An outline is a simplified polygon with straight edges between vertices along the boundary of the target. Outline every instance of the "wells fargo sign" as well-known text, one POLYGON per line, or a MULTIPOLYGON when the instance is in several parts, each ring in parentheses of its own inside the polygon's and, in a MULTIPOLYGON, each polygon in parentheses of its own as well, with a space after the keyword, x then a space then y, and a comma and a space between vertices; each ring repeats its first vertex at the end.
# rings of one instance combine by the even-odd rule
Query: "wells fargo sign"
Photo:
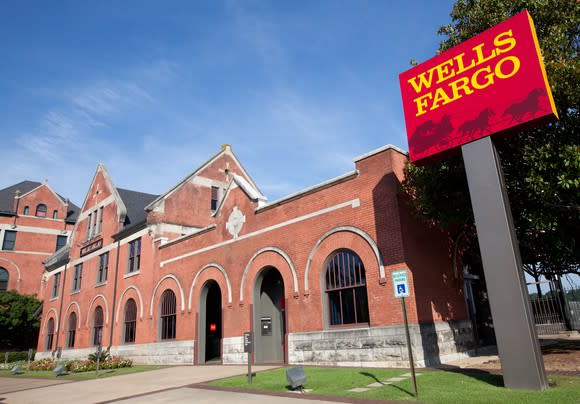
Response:
POLYGON ((558 117, 544 68, 532 19, 528 12, 524 11, 513 17, 445 52, 401 74, 400 81, 411 161, 415 162, 445 151, 451 150, 471 141, 543 118, 558 117))

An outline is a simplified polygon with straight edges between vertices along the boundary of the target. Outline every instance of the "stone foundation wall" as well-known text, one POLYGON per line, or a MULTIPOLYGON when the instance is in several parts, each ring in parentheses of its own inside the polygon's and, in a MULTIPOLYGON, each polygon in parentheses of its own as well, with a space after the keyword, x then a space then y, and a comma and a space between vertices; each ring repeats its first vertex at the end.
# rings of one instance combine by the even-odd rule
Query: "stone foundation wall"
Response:
MULTIPOLYGON (((322 332, 294 333, 288 335, 289 347, 289 364, 299 364, 365 367, 408 367, 408 354, 404 326, 343 329, 327 330, 322 332)), ((469 352, 474 346, 470 321, 459 321, 455 322, 440 322, 433 324, 409 325, 414 361, 419 367, 439 364, 465 356, 469 356, 469 352)))
MULTIPOLYGON (((326 330, 321 332, 293 333, 288 334, 288 356, 290 364, 367 367, 408 367, 408 354, 404 326, 393 326, 391 327, 359 328, 326 330)), ((409 325, 415 365, 419 367, 436 365, 470 355, 474 345, 470 321, 457 321, 415 325, 409 325)), ((195 344, 193 340, 115 346, 111 347, 111 354, 132 359, 135 364, 194 364, 194 352, 195 344)), ((244 351, 243 336, 223 338, 222 356, 223 364, 247 364, 247 355, 244 351)), ((95 351, 94 347, 83 349, 66 349, 62 351, 61 359, 83 359, 95 351)), ((37 352, 36 359, 51 357, 51 352, 37 352)))
POLYGON ((222 352, 222 356, 223 364, 240 364, 247 363, 247 355, 244 351, 243 337, 241 336, 239 337, 232 337, 223 339, 222 352))
MULTIPOLYGON (((115 346, 111 347, 111 355, 118 355, 124 358, 132 359, 135 364, 145 364, 190 365, 194 363, 194 340, 186 341, 173 341, 143 344, 131 344, 115 346)), ((62 349, 61 359, 86 359, 88 355, 95 352, 97 348, 93 347, 92 348, 74 349, 62 349)), ((35 358, 36 360, 52 356, 51 352, 37 352, 35 358)))

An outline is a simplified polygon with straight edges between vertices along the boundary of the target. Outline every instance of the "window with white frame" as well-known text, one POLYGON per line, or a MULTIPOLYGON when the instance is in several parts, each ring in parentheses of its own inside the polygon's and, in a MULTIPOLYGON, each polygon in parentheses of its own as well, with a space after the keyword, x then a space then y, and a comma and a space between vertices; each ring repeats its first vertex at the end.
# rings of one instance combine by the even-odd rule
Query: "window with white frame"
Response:
POLYGON ((129 242, 128 249, 129 250, 127 272, 130 273, 134 272, 139 271, 140 267, 141 243, 141 238, 139 238, 129 242))
POLYGON ((74 266, 74 275, 72 285, 72 292, 76 292, 80 290, 81 286, 82 275, 83 269, 83 264, 81 263, 74 266))
POLYGON ((17 232, 15 231, 9 230, 5 230, 4 233, 4 237, 2 245, 2 250, 9 251, 13 251, 15 248, 15 244, 17 232))
POLYGON ((58 298, 61 273, 60 272, 53 275, 53 284, 52 289, 51 298, 56 298, 57 296, 58 298))
POLYGON ((108 268, 109 256, 109 252, 105 252, 107 253, 102 254, 99 256, 99 260, 97 274, 97 284, 101 284, 107 281, 108 268))

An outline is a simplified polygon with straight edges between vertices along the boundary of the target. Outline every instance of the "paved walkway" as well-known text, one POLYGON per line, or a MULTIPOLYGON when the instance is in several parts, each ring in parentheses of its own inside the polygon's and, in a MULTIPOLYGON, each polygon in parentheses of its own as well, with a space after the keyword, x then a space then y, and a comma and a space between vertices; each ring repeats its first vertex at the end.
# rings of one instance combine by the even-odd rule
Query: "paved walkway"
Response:
MULTIPOLYGON (((178 366, 156 370, 108 378, 83 381, 72 381, 40 379, 22 379, 7 377, 0 378, 0 404, 28 404, 41 403, 45 404, 80 403, 106 403, 110 402, 131 403, 183 403, 187 402, 206 403, 270 403, 275 400, 277 404, 288 403, 308 403, 312 404, 312 400, 290 397, 275 397, 264 395, 198 389, 190 385, 211 380, 247 373, 247 366, 178 366)), ((274 368, 270 366, 252 366, 253 372, 274 368)), ((318 401, 318 403, 332 403, 332 401, 318 401)))

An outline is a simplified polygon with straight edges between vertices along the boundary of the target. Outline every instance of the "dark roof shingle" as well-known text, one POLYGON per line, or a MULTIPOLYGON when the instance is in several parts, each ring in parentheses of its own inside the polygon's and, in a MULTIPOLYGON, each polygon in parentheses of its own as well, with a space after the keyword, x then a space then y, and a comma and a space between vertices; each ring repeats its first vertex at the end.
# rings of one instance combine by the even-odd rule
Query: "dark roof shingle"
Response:
POLYGON ((123 230, 127 229, 146 220, 147 216, 145 209, 145 207, 158 197, 157 195, 150 194, 118 188, 116 188, 127 210, 127 217, 126 217, 123 230))
MULTIPOLYGON (((14 197, 17 190, 23 195, 42 185, 40 182, 26 180, 0 190, 0 213, 11 214, 15 214, 14 209, 14 197)), ((66 218, 67 222, 75 222, 80 211, 80 207, 69 201, 69 207, 66 218)), ((58 194, 63 201, 67 199, 58 194)))

